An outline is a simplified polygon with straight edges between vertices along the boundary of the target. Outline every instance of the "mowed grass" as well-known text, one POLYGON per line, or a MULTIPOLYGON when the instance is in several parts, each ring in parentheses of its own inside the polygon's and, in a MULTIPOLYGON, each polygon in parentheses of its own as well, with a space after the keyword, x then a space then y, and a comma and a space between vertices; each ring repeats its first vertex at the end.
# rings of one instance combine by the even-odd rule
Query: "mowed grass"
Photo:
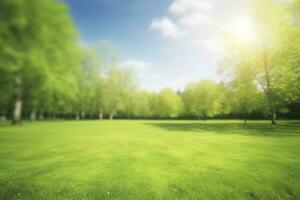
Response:
POLYGON ((300 122, 280 122, 278 126, 273 126, 266 122, 251 122, 246 126, 240 121, 210 121, 204 122, 190 121, 62 121, 55 122, 44 122, 26 123, 19 127, 13 127, 1 124, 0 129, 0 199, 6 200, 13 199, 41 200, 54 199, 124 199, 132 200, 137 199, 184 199, 188 200, 197 199, 228 200, 243 199, 300 199, 300 122))

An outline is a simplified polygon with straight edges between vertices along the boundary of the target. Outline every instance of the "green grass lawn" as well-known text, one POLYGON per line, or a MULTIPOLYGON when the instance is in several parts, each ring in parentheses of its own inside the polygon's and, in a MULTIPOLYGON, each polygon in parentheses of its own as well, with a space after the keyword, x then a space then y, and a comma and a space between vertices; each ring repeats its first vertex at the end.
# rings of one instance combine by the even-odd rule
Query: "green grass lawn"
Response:
POLYGON ((300 122, 281 122, 275 127, 266 122, 252 122, 246 125, 238 121, 210 121, 204 122, 188 121, 71 121, 45 122, 26 123, 19 127, 12 127, 4 124, 0 125, 0 200, 19 199, 37 200, 58 199, 147 199, 151 200, 160 199, 184 199, 188 200, 197 199, 226 199, 230 200, 239 199, 300 199, 300 122))

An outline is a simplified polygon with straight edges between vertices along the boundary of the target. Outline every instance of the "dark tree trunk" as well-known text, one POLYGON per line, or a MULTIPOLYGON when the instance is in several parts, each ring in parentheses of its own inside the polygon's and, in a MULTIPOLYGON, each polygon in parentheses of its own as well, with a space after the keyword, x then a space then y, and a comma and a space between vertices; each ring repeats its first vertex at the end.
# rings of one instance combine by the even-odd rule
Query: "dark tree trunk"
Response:
POLYGON ((22 113, 22 79, 18 74, 15 78, 15 85, 14 102, 14 106, 12 119, 12 123, 15 125, 17 125, 21 123, 22 113))
POLYGON ((277 121, 276 116, 276 112, 274 111, 272 111, 272 124, 275 125, 277 124, 277 122, 276 119, 277 121))
POLYGON ((268 62, 266 47, 264 45, 264 55, 263 62, 265 74, 266 84, 267 88, 265 89, 265 93, 267 97, 268 101, 269 109, 271 117, 271 122, 274 126, 275 125, 277 124, 276 119, 276 112, 274 100, 273 95, 274 95, 270 78, 268 62))

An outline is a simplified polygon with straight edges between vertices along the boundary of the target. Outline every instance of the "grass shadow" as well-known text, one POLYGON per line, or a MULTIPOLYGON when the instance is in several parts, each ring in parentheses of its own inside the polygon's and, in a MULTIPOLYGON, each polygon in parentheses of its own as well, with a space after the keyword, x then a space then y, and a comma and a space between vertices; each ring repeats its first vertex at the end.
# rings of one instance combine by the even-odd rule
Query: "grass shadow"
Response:
POLYGON ((216 134, 231 134, 250 135, 272 137, 281 137, 296 136, 300 136, 300 122, 282 122, 275 126, 270 124, 258 122, 252 122, 247 124, 232 122, 211 122, 194 122, 172 123, 148 123, 147 125, 160 128, 169 131, 195 132, 208 132, 216 134))

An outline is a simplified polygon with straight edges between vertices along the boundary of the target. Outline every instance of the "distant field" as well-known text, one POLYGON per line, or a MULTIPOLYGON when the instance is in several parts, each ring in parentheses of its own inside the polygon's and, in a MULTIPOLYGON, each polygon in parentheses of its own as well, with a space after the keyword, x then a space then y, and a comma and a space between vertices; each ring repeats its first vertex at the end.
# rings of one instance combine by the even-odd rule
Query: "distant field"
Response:
POLYGON ((250 122, 247 126, 239 121, 210 121, 204 122, 190 121, 71 121, 61 122, 44 122, 26 123, 19 127, 12 127, 4 124, 0 125, 0 200, 19 199, 36 200, 59 199, 125 199, 129 200, 140 199, 164 199, 168 200, 181 199, 191 200, 196 199, 220 200, 259 199, 269 200, 274 199, 300 199, 300 122, 279 122, 278 126, 273 126, 266 122, 250 122))

